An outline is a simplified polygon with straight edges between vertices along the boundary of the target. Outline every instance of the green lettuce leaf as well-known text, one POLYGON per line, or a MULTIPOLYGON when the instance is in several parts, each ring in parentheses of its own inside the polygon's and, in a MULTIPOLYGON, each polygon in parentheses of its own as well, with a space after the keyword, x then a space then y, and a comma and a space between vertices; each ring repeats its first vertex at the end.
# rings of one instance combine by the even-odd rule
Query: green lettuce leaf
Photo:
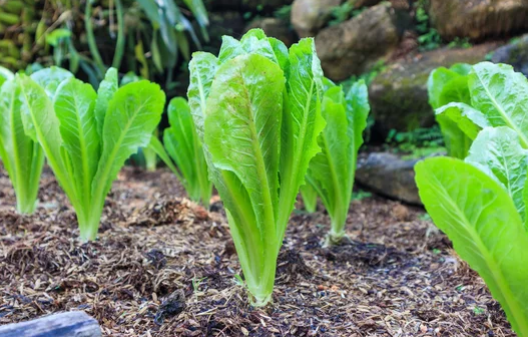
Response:
POLYGON ((321 150, 317 142, 317 137, 325 127, 325 122, 321 113, 321 104, 323 77, 320 61, 317 56, 313 39, 304 39, 292 46, 289 52, 290 66, 287 76, 285 110, 282 121, 280 172, 281 181, 280 200, 281 207, 278 216, 278 223, 280 227, 278 240, 282 240, 289 217, 294 207, 296 196, 300 188, 305 182, 305 175, 311 160, 321 150))
POLYGON ((141 147, 147 146, 151 140, 153 131, 159 122, 164 107, 165 97, 158 85, 143 81, 130 84, 114 92, 110 82, 114 83, 116 70, 110 69, 105 79, 110 83, 100 85, 100 98, 91 86, 68 76, 66 72, 56 68, 36 72, 32 78, 22 75, 18 76, 17 83, 20 87, 21 109, 25 133, 40 144, 53 171, 60 185, 64 190, 76 212, 82 240, 92 240, 96 237, 105 199, 118 172, 127 158, 141 147), (99 132, 100 120, 104 115, 104 122, 99 132), (55 76, 55 79, 46 78, 46 75, 55 76), (39 80, 41 84, 36 83, 33 77, 39 80), (95 110, 98 103, 100 111, 95 110), (110 90, 103 93, 101 90, 110 90))
POLYGON ((209 175, 222 198, 246 283, 255 305, 265 305, 271 299, 276 267, 276 262, 288 220, 311 158, 319 151, 316 138, 324 127, 320 109, 320 90, 322 79, 322 71, 314 49, 313 40, 303 40, 286 52, 285 46, 273 39, 267 38, 260 29, 248 32, 240 41, 225 36, 218 60, 210 54, 196 53, 190 63, 191 81, 188 92, 190 109, 199 138, 203 139, 204 156, 209 168, 209 175))
POLYGON ((441 128, 449 155, 456 158, 464 159, 468 154, 473 141, 477 136, 481 129, 490 125, 486 117, 479 111, 464 103, 450 103, 441 107, 436 110, 436 118, 441 128))
POLYGON ((189 64, 190 76, 190 82, 188 90, 188 95, 189 105, 198 136, 203 144, 205 112, 206 110, 206 101, 210 91, 211 86, 219 64, 218 59, 210 53, 198 52, 193 54, 193 57, 189 64))
MULTIPOLYGON (((247 192, 251 203, 251 209, 245 211, 250 213, 252 225, 250 230, 255 238, 242 251, 247 250, 249 255, 261 258, 275 260, 278 252, 276 248, 267 251, 266 247, 276 247, 276 221, 279 184, 278 170, 280 159, 280 130, 283 106, 282 97, 285 79, 279 66, 258 54, 240 56, 224 63, 218 70, 208 98, 205 126, 205 142, 216 169, 233 173, 247 192)), ((261 261, 253 266, 247 263, 243 271, 248 281, 248 286, 258 302, 267 302, 269 288, 273 286, 273 278, 266 277, 263 285, 259 280, 262 276, 275 271, 261 261)), ((247 228, 237 228, 235 232, 248 233, 247 228)), ((241 224, 234 223, 232 227, 236 227, 241 224)))
POLYGON ((498 182, 505 188, 516 207, 523 220, 525 219, 525 203, 523 195, 523 191, 527 180, 528 164, 528 150, 523 149, 520 143, 519 137, 517 133, 508 127, 499 127, 495 128, 486 128, 481 131, 471 147, 469 156, 464 160, 468 163, 480 169, 498 182))
POLYGON ((326 245, 338 244, 345 235, 345 225, 351 200, 357 160, 358 151, 363 142, 362 134, 367 124, 367 119, 370 108, 368 101, 368 90, 365 82, 361 81, 353 84, 346 98, 341 88, 335 85, 326 91, 323 98, 322 109, 323 116, 326 121, 326 126, 318 140, 322 151, 313 158, 308 171, 307 180, 317 192, 326 208, 331 219, 331 229, 326 239, 326 245))
POLYGON ((317 202, 318 196, 317 192, 313 186, 311 184, 307 183, 307 184, 301 186, 300 191, 306 211, 309 213, 313 213, 316 211, 317 207, 317 202))
POLYGON ((0 66, 0 88, 6 81, 14 79, 14 75, 11 71, 6 68, 0 66))
POLYGON ((145 81, 138 81, 119 88, 110 102, 104 121, 102 143, 102 151, 97 170, 92 187, 92 194, 96 197, 103 198, 98 202, 104 202, 104 197, 110 190, 113 181, 128 157, 136 152, 139 147, 145 147, 149 145, 154 129, 159 123, 165 102, 165 96, 158 85, 145 81))
POLYGON ((444 116, 456 124, 470 140, 474 140, 482 128, 491 126, 487 118, 483 113, 464 103, 450 103, 436 110, 436 114, 440 117, 444 116))
MULTIPOLYGON (((452 104, 470 104, 471 99, 468 84, 468 74, 472 66, 465 64, 458 64, 449 69, 441 67, 433 71, 430 76, 428 82, 429 104, 437 111, 436 115, 437 122, 439 123, 445 141, 448 154, 453 157, 462 159, 466 157, 472 143, 472 139, 461 127, 458 122, 457 114, 453 115, 444 113, 439 113, 438 111, 444 111, 441 107, 452 104), (456 117, 455 121, 450 117, 456 117)), ((471 125, 471 120, 467 119, 464 121, 471 125)), ((474 128, 476 126, 466 125, 466 127, 474 128)))
POLYGON ((62 145, 68 156, 68 161, 71 166, 72 177, 75 182, 76 192, 77 197, 84 203, 90 203, 91 197, 91 185, 97 169, 101 143, 98 133, 94 111, 97 95, 92 86, 74 78, 70 78, 62 83, 57 89, 54 102, 54 111, 59 123, 59 128, 62 141, 62 145))
POLYGON ((522 73, 516 73, 511 66, 503 64, 493 64, 488 62, 484 62, 474 66, 472 71, 469 75, 469 85, 471 93, 472 106, 483 113, 486 117, 490 125, 495 127, 502 126, 507 126, 516 131, 520 138, 524 148, 528 148, 528 118, 525 117, 528 110, 528 81, 522 73))
POLYGON ((172 99, 169 105, 168 113, 170 128, 166 129, 163 137, 165 146, 168 153, 172 158, 179 169, 178 176, 181 176, 181 181, 190 197, 193 201, 201 201, 207 207, 208 207, 212 192, 212 185, 208 177, 207 163, 203 151, 201 142, 195 128, 193 120, 188 103, 184 98, 179 97, 172 99))
POLYGON ((431 158, 416 164, 416 180, 421 198, 428 212, 437 226, 449 236, 456 251, 485 281, 495 299, 499 301, 505 311, 512 326, 519 336, 528 336, 528 293, 525 288, 528 277, 528 237, 516 208, 507 191, 497 181, 478 169, 457 159, 445 158, 431 158))
POLYGON ((104 79, 100 84, 98 89, 96 102, 95 109, 95 117, 97 125, 97 132, 100 138, 102 138, 104 121, 105 117, 108 107, 110 101, 119 87, 118 82, 118 76, 116 68, 110 68, 107 72, 104 79))
POLYGON ((43 88, 50 99, 53 100, 56 93, 57 89, 62 82, 73 77, 72 73, 64 69, 56 67, 52 67, 48 68, 45 68, 36 72, 31 75, 31 79, 41 86, 43 88))
POLYGON ((17 202, 17 212, 25 214, 30 214, 35 210, 40 178, 44 161, 44 156, 41 148, 38 144, 25 134, 21 114, 21 103, 19 99, 20 89, 12 76, 0 86, 0 157, 9 176, 15 191, 17 202))
MULTIPOLYGON (((73 181, 69 174, 69 168, 63 159, 63 153, 62 140, 60 132, 60 123, 54 111, 53 103, 45 89, 34 81, 33 79, 25 75, 17 75, 17 81, 21 91, 20 95, 22 103, 21 110, 22 117, 25 133, 42 147, 48 164, 52 169, 59 183, 69 197, 73 197, 77 199, 73 181)), ((41 71, 34 73, 37 74, 41 71)))

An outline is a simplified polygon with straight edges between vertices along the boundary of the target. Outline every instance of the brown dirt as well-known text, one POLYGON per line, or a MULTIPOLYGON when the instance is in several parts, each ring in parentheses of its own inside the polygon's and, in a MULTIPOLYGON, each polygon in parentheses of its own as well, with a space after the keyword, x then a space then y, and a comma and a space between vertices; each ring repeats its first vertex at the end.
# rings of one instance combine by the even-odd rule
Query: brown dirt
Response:
POLYGON ((38 211, 33 216, 19 216, 13 210, 14 196, 5 173, 0 171, 0 324, 29 320, 50 313, 69 310, 84 310, 99 321, 106 336, 372 336, 514 336, 499 305, 493 300, 481 279, 456 257, 449 241, 424 218, 423 211, 375 197, 353 202, 349 216, 348 233, 352 241, 332 249, 322 249, 320 243, 327 229, 328 217, 321 211, 310 215, 297 210, 292 217, 280 258, 273 304, 264 309, 255 309, 247 305, 245 290, 235 280, 240 270, 221 205, 215 204, 211 213, 183 198, 181 186, 167 170, 147 174, 127 167, 120 175, 107 202, 97 242, 83 244, 78 241, 75 216, 49 171, 44 174, 38 211))

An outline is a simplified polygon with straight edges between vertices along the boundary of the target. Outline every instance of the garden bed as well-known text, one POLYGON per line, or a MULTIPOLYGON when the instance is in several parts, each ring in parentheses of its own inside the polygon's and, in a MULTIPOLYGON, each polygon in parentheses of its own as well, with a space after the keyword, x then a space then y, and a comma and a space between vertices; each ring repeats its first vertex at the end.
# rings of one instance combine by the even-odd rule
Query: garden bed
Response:
POLYGON ((4 170, 0 172, 0 324, 23 321, 59 311, 83 310, 98 320, 105 336, 439 336, 514 336, 498 303, 493 300, 481 279, 456 257, 447 238, 434 229, 422 210, 375 197, 354 201, 349 214, 348 232, 352 241, 329 250, 322 248, 320 242, 328 228, 329 218, 322 212, 308 214, 298 211, 292 216, 279 261, 273 304, 263 309, 248 307, 246 293, 235 276, 240 270, 221 204, 215 202, 210 213, 187 200, 175 177, 164 169, 152 174, 126 167, 120 174, 107 200, 98 241, 82 245, 77 239, 78 232, 74 213, 49 170, 45 170, 41 183, 40 206, 34 216, 18 216, 11 206, 15 204, 14 195, 4 170))

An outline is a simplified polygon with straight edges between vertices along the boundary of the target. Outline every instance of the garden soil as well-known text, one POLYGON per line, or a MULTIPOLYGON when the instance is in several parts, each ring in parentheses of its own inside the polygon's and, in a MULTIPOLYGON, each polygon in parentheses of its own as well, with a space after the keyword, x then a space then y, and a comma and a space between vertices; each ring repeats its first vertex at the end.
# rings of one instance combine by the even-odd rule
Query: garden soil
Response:
POLYGON ((376 197, 352 201, 347 227, 350 241, 330 249, 322 248, 321 241, 328 229, 329 219, 320 206, 315 215, 296 210, 292 216, 279 259, 273 303, 265 308, 254 308, 248 305, 246 292, 239 280, 243 278, 221 204, 216 196, 210 212, 188 200, 174 176, 164 169, 151 173, 127 167, 120 174, 107 200, 97 242, 79 243, 75 214, 51 173, 46 168, 41 183, 40 202, 37 212, 31 216, 19 216, 14 211, 14 195, 5 171, 0 172, 0 324, 19 322, 62 311, 82 310, 99 320, 104 336, 124 337, 187 336, 449 336, 514 336, 498 303, 492 299, 483 281, 456 256, 448 239, 434 228, 423 210, 376 197))

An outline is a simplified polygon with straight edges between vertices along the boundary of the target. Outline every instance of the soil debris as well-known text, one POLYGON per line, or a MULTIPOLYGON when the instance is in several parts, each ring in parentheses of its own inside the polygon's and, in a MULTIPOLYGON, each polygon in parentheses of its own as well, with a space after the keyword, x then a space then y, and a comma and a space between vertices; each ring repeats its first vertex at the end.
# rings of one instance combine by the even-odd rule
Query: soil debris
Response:
POLYGON ((238 279, 241 273, 221 203, 217 201, 207 216, 186 198, 175 177, 167 169, 151 173, 125 167, 107 200, 97 242, 79 243, 75 214, 47 168, 41 181, 40 202, 37 212, 30 216, 19 216, 14 211, 15 197, 6 175, 0 170, 0 324, 24 321, 59 311, 83 310, 98 320, 105 336, 119 337, 256 336, 388 337, 425 336, 486 336, 515 337, 498 303, 493 300, 482 280, 456 257, 450 243, 441 232, 431 230, 431 223, 420 209, 402 205, 401 212, 399 203, 374 197, 352 202, 346 231, 352 242, 328 249, 321 248, 321 242, 329 227, 329 217, 321 210, 313 215, 296 210, 290 222, 278 263, 274 302, 266 308, 253 308, 248 304, 246 291, 238 279))

